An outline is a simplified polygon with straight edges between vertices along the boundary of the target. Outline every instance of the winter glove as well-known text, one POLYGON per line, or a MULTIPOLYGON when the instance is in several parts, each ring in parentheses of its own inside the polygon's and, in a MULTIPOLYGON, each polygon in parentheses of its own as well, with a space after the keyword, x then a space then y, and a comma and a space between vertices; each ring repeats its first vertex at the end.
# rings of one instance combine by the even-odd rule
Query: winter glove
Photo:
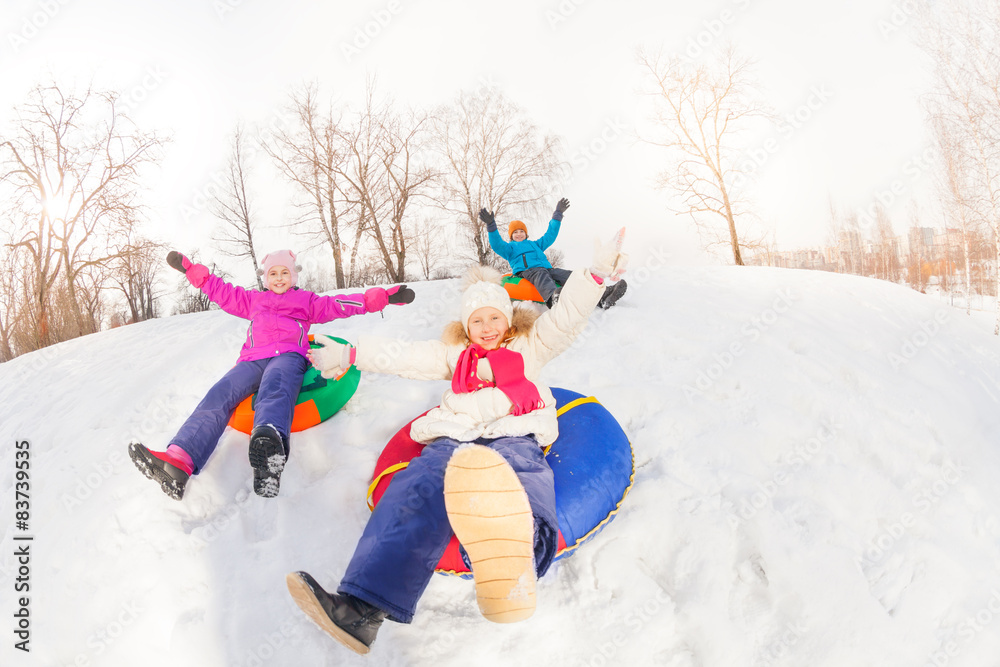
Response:
POLYGON ((621 228, 608 244, 602 244, 599 239, 595 239, 595 251, 593 263, 590 269, 591 274, 598 278, 600 283, 609 278, 617 280, 625 271, 628 261, 628 255, 620 251, 624 234, 625 228, 621 228))
POLYGON ((482 208, 479 213, 479 217, 486 225, 487 232, 492 232, 497 230, 497 227, 494 215, 485 208, 482 208))
POLYGON ((388 296, 385 289, 378 287, 374 287, 365 291, 364 296, 364 300, 366 312, 370 313, 375 312, 379 312, 384 309, 388 302, 388 296))
POLYGON ((562 221, 563 217, 563 213, 569 208, 570 204, 569 200, 566 198, 561 198, 557 204, 554 212, 552 218, 557 220, 562 221))
POLYGON ((187 257, 176 251, 169 251, 167 258, 168 264, 173 268, 185 274, 190 283, 196 288, 200 288, 207 279, 210 273, 208 269, 204 265, 191 263, 187 257))
POLYGON ((320 372, 323 377, 329 379, 339 379, 351 366, 354 362, 355 356, 355 348, 349 345, 340 343, 325 336, 318 335, 313 340, 321 346, 317 348, 311 348, 307 354, 307 358, 320 372))
POLYGON ((404 284, 386 290, 388 297, 388 303, 395 305, 405 305, 413 302, 416 294, 404 284))

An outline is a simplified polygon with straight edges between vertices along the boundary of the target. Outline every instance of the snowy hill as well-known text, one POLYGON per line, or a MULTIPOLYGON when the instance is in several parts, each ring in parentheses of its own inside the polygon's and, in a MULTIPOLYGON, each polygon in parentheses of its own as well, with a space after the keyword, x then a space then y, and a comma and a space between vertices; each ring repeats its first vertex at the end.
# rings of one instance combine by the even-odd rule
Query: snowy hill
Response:
MULTIPOLYGON (((1000 345, 990 325, 907 289, 866 279, 812 272, 736 267, 632 272, 629 292, 617 308, 593 315, 592 324, 574 347, 545 368, 549 384, 596 396, 617 417, 633 443, 637 468, 634 486, 615 521, 539 582, 537 612, 528 623, 492 625, 478 616, 471 581, 435 576, 410 626, 387 623, 366 659, 348 652, 314 627, 290 600, 283 575, 302 568, 333 589, 367 519, 366 486, 379 451, 401 425, 437 402, 444 385, 367 374, 346 409, 318 427, 295 435, 279 498, 267 502, 251 493, 246 435, 229 430, 205 472, 191 481, 183 503, 170 500, 133 468, 125 449, 132 437, 160 450, 212 383, 234 363, 247 323, 218 311, 156 320, 82 338, 0 365, 0 488, 0 553, 1 665, 54 666, 478 665, 857 666, 985 665, 1000 655, 1000 345), (15 650, 19 565, 14 551, 30 543, 30 654, 15 650), (26 532, 15 525, 16 441, 30 451, 30 524, 26 532)), ((457 313, 457 281, 417 284, 414 305, 313 328, 354 340, 361 331, 430 339, 457 313)))

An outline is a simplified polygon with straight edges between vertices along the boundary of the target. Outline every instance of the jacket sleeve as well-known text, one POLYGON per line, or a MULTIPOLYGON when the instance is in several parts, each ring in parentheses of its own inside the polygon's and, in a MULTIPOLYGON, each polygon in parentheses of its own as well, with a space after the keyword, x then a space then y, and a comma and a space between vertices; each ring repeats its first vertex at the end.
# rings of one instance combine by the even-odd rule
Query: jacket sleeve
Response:
POLYGON ((410 341, 368 335, 359 337, 356 352, 355 364, 359 370, 373 372, 393 374, 410 379, 429 380, 451 380, 454 371, 448 361, 448 346, 440 340, 410 341))
POLYGON ((536 362, 541 366, 570 347, 575 338, 586 328, 591 314, 604 292, 604 286, 597 283, 587 269, 573 271, 563 288, 559 299, 553 308, 543 313, 536 321, 525 342, 536 362))
POLYGON ((509 262, 511 258, 511 252, 510 245, 505 241, 503 239, 499 231, 496 229, 488 233, 489 244, 495 253, 509 262))
POLYGON ((223 311, 236 316, 249 319, 250 314, 250 307, 253 292, 244 288, 227 283, 214 274, 210 274, 200 289, 213 302, 220 306, 223 311))
POLYGON ((557 237, 561 227, 561 221, 554 218, 550 220, 548 228, 545 234, 536 241, 541 250, 543 251, 553 244, 557 237))
POLYGON ((367 313, 363 294, 349 294, 326 296, 322 296, 311 293, 309 316, 309 324, 316 324, 367 313))

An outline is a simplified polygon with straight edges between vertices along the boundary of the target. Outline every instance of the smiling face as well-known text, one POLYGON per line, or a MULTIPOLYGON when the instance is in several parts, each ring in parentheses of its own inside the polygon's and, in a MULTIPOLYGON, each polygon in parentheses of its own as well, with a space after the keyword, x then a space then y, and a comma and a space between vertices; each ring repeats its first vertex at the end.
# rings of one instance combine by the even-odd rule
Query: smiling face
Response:
POLYGON ((511 237, 512 241, 517 242, 523 241, 527 238, 527 234, 524 230, 518 229, 512 233, 511 237))
POLYGON ((487 350, 494 350, 498 348, 509 328, 509 324, 505 315, 497 309, 492 307, 483 307, 474 311, 468 320, 468 334, 471 342, 479 345, 487 350))
POLYGON ((291 289, 292 285, 291 274, 288 268, 284 266, 274 266, 268 272, 266 276, 266 285, 269 290, 277 294, 282 294, 291 289))

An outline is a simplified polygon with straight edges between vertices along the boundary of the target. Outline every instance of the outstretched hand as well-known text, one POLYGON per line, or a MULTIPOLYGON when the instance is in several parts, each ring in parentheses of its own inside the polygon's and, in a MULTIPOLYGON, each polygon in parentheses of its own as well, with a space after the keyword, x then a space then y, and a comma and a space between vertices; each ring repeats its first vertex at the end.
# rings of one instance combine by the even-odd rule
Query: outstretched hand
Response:
POLYGON ((619 279, 626 269, 628 261, 628 255, 621 250, 625 229, 623 226, 608 243, 602 243, 599 239, 595 239, 595 251, 593 264, 590 270, 592 274, 602 279, 619 279))
POLYGON ((386 290, 388 295, 388 304, 401 305, 412 303, 415 297, 414 291, 403 284, 396 287, 386 290))
POLYGON ((495 231, 497 227, 494 214, 483 207, 479 213, 479 218, 485 223, 487 231, 490 232, 495 231))
POLYGON ((185 273, 192 264, 183 254, 172 250, 167 254, 167 264, 179 272, 185 273))
POLYGON ((555 209, 557 213, 564 213, 570 206, 570 201, 566 198, 561 198, 558 202, 555 209))
POLYGON ((313 339, 320 347, 310 349, 307 353, 308 359, 324 378, 331 379, 336 379, 343 375, 352 363, 352 346, 335 341, 325 336, 318 335, 313 339))

